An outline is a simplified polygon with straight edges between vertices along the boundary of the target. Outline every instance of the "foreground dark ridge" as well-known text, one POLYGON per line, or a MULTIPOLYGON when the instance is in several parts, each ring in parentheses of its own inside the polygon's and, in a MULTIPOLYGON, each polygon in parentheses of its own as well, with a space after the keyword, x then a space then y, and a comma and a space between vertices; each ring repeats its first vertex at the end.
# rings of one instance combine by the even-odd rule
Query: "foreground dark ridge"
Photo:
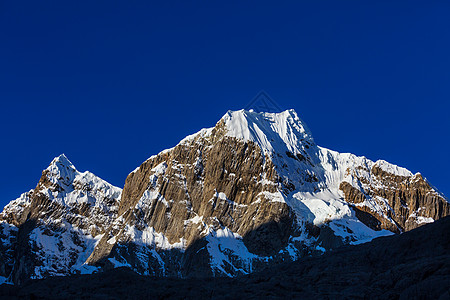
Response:
POLYGON ((200 299, 218 299, 239 298, 243 299, 278 298, 299 298, 332 299, 346 298, 357 299, 373 298, 390 299, 450 299, 450 217, 446 217, 431 224, 426 225, 400 235, 379 238, 369 243, 356 246, 345 246, 319 257, 309 257, 292 263, 278 265, 264 271, 233 279, 227 278, 185 279, 163 278, 141 276, 127 269, 117 269, 91 275, 78 275, 66 277, 57 277, 34 281, 22 286, 1 285, 0 295, 9 299, 138 299, 146 298, 157 299, 177 298, 200 299))

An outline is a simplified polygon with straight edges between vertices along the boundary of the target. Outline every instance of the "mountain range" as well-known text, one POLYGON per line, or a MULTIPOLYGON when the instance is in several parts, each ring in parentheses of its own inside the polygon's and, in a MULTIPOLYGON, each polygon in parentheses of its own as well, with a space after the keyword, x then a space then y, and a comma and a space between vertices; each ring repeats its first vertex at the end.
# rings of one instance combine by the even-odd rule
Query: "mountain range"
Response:
POLYGON ((0 215, 0 283, 24 284, 31 279, 104 272, 117 268, 126 267, 141 275, 187 278, 212 277, 236 277, 260 271, 269 267, 329 252, 347 244, 354 245, 368 242, 378 237, 403 233, 450 215, 449 201, 420 174, 381 160, 375 162, 365 157, 333 151, 316 145, 310 130, 293 109, 278 113, 260 113, 253 111, 240 110, 227 112, 212 128, 204 129, 183 139, 175 146, 149 158, 127 176, 123 189, 116 187, 91 173, 78 171, 65 155, 57 156, 43 172, 36 187, 10 202, 0 215))

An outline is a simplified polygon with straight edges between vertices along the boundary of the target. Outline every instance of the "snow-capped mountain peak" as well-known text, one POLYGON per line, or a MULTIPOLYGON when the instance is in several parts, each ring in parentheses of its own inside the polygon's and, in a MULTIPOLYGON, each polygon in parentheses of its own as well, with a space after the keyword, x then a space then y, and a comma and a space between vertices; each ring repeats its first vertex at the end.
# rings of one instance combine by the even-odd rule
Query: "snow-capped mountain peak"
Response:
POLYGON ((75 167, 65 155, 66 154, 62 154, 55 158, 54 158, 48 167, 44 172, 49 181, 53 184, 61 185, 61 187, 68 186, 72 183, 78 173, 79 173, 75 167))
POLYGON ((388 173, 393 174, 400 176, 407 177, 413 176, 412 172, 411 172, 405 168, 394 165, 389 163, 384 160, 379 160, 375 162, 375 166, 379 167, 379 168, 388 173))
POLYGON ((226 135, 232 137, 254 142, 259 145, 262 150, 265 154, 270 154, 274 152, 282 153, 288 151, 295 155, 304 152, 305 146, 308 147, 315 144, 311 133, 306 124, 302 121, 294 110, 290 109, 279 113, 260 113, 252 111, 241 110, 235 111, 228 111, 221 119, 224 123, 227 131, 226 135))
POLYGON ((88 171, 79 172, 65 155, 62 154, 52 160, 49 166, 44 170, 36 188, 26 193, 22 194, 20 198, 10 202, 0 214, 0 270, 4 270, 0 276, 7 277, 7 281, 19 283, 24 279, 65 275, 79 272, 98 240, 116 217, 122 189, 112 185, 88 171), (22 227, 26 228, 27 243, 20 244, 19 249, 21 260, 15 260, 13 251, 1 253, 3 247, 13 245, 10 241, 2 240, 3 235, 9 235, 9 240, 16 240, 22 227))
POLYGON ((84 203, 97 207, 101 207, 105 210, 112 209, 106 207, 111 199, 115 199, 114 202, 120 200, 121 189, 110 184, 89 171, 82 172, 78 171, 71 161, 63 153, 53 159, 49 166, 44 170, 40 181, 35 191, 46 196, 59 204, 72 206, 84 203))

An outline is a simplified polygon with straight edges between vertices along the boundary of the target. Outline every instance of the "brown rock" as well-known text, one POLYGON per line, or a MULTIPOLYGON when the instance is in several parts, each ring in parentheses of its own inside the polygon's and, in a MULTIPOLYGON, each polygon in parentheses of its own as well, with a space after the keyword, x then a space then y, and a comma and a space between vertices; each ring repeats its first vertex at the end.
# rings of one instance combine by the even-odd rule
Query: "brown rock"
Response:
MULTIPOLYGON (((204 237, 205 226, 212 226, 216 228, 226 227, 244 237, 244 243, 252 253, 267 255, 277 253, 288 241, 293 229, 294 217, 290 208, 286 203, 273 202, 265 197, 264 192, 276 193, 279 179, 271 160, 263 155, 259 147, 254 143, 223 136, 223 125, 219 121, 210 137, 205 138, 201 137, 178 145, 170 151, 164 152, 147 160, 134 172, 127 176, 118 213, 124 218, 126 224, 135 225, 146 224, 162 234, 172 243, 179 242, 181 238, 185 238, 187 250, 204 237), (161 197, 140 208, 135 208, 146 190, 159 193, 161 197), (164 172, 158 175, 155 182, 151 182, 150 176, 155 175, 155 167, 162 164, 166 167, 164 172), (204 227, 197 224, 186 224, 186 221, 197 216, 203 217, 204 227), (263 184, 262 177, 273 184, 263 184)), ((112 247, 106 241, 115 234, 105 235, 87 262, 94 265, 110 254, 112 247)), ((118 239, 122 243, 127 243, 122 231, 118 239)), ((185 261, 185 265, 191 265, 190 261, 185 261)))
POLYGON ((356 216, 365 224, 375 230, 386 229, 395 232, 402 232, 411 230, 420 226, 425 223, 418 222, 418 217, 437 219, 450 215, 450 206, 448 201, 431 187, 429 183, 419 174, 409 177, 401 176, 389 173, 374 165, 371 170, 371 174, 378 184, 374 185, 370 184, 365 178, 358 178, 364 187, 360 189, 355 188, 349 182, 341 182, 340 187, 344 194, 346 201, 355 205, 356 216), (386 200, 389 206, 384 209, 385 216, 381 215, 367 206, 363 205, 358 205, 369 199, 382 207, 386 206, 378 201, 376 197, 380 197, 386 200), (373 218, 367 217, 369 213, 373 218), (377 223, 374 219, 375 218, 380 224, 377 223))

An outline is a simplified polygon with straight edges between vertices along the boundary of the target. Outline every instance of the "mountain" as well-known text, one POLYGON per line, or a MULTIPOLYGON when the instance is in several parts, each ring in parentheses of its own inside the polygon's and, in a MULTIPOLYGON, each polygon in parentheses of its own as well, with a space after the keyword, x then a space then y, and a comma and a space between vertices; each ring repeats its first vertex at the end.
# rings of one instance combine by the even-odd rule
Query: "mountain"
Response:
POLYGON ((64 155, 56 158, 44 172, 36 188, 8 204, 0 216, 2 262, 0 273, 8 282, 21 283, 27 279, 78 273, 89 273, 125 266, 145 275, 178 277, 235 276, 244 275, 279 263, 325 252, 345 244, 361 244, 377 237, 401 233, 450 215, 450 202, 420 175, 381 160, 374 162, 364 157, 332 151, 316 145, 310 131, 293 110, 276 113, 263 113, 241 110, 227 112, 213 128, 205 129, 185 138, 177 145, 149 158, 127 176, 123 192, 88 172, 79 173, 64 155))
POLYGON ((127 268, 119 268, 91 275, 74 275, 67 277, 53 277, 42 280, 34 280, 20 287, 8 285, 0 285, 0 294, 7 299, 450 299, 450 291, 450 216, 402 234, 378 238, 370 242, 358 245, 347 245, 319 256, 302 258, 294 262, 282 263, 254 273, 237 278, 170 278, 141 276, 127 268))
POLYGON ((45 169, 35 189, 23 194, 17 199, 8 204, 0 215, 0 274, 4 281, 14 282, 19 284, 29 279, 66 275, 84 269, 83 265, 104 231, 117 217, 117 213, 122 190, 110 184, 89 172, 79 172, 64 154, 53 160, 47 169, 45 169))

